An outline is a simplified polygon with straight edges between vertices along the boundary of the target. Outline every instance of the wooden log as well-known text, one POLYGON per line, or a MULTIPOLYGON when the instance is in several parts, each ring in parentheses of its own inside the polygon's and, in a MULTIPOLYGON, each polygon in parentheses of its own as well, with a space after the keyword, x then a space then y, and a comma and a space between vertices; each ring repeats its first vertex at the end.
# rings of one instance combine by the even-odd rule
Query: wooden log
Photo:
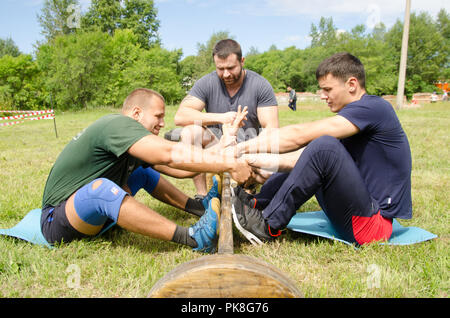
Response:
POLYGON ((149 297, 154 298, 271 298, 298 298, 302 296, 294 284, 279 270, 275 267, 258 259, 243 255, 217 254, 218 255, 205 256, 183 264, 176 268, 156 283, 150 292, 149 297))
POLYGON ((152 298, 281 298, 294 298, 303 297, 301 293, 290 279, 277 268, 261 260, 243 255, 234 255, 232 227, 231 201, 230 177, 226 172, 222 177, 222 193, 221 214, 219 228, 218 254, 205 256, 180 265, 166 275, 153 286, 148 296, 152 298))

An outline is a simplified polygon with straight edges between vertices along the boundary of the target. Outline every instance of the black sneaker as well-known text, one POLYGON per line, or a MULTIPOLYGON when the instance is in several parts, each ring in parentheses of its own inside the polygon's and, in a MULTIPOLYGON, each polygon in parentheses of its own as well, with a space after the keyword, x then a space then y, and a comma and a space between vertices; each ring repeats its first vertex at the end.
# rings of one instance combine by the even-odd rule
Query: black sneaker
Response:
POLYGON ((253 208, 244 203, 234 191, 236 189, 232 189, 232 213, 234 222, 239 231, 254 245, 260 245, 264 243, 272 240, 276 237, 280 235, 281 231, 277 231, 274 235, 269 226, 264 219, 261 211, 255 208, 253 208))
POLYGON ((257 200, 253 195, 246 192, 241 186, 236 186, 238 187, 233 188, 234 194, 235 195, 246 205, 252 208, 256 208, 257 200))

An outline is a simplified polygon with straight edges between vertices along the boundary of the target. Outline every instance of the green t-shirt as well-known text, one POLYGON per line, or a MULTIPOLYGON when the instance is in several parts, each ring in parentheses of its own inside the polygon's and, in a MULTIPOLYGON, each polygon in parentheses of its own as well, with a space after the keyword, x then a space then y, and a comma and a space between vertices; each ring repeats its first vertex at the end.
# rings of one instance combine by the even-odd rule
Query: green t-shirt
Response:
POLYGON ((118 114, 111 114, 99 119, 71 140, 60 154, 51 170, 44 190, 42 206, 55 206, 67 199, 76 191, 83 186, 98 178, 106 178, 121 186, 126 184, 129 176, 134 170, 146 163, 129 155, 127 151, 135 142, 150 134, 142 125, 132 118, 118 114))

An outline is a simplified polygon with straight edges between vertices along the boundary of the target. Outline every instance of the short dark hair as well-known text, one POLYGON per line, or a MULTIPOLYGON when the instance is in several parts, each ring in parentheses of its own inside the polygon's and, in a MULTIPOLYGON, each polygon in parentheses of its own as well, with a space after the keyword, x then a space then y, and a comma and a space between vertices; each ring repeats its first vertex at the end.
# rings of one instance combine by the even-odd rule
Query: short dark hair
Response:
POLYGON ((127 98, 125 100, 123 104, 122 110, 125 111, 132 109, 130 108, 137 105, 143 107, 147 105, 144 101, 150 98, 156 97, 161 99, 164 103, 166 101, 165 100, 163 96, 159 93, 151 89, 143 88, 138 88, 131 92, 127 98))
POLYGON ((234 40, 230 39, 225 39, 218 42, 217 42, 214 48, 212 54, 214 59, 214 56, 218 56, 219 58, 224 59, 231 55, 232 54, 236 54, 239 61, 240 60, 242 59, 242 52, 240 44, 234 40))
POLYGON ((337 53, 321 62, 316 71, 316 79, 318 80, 323 77, 329 74, 345 82, 348 78, 353 77, 357 78, 359 83, 362 88, 365 88, 365 72, 364 67, 360 60, 356 57, 346 52, 340 52, 342 53, 337 53))

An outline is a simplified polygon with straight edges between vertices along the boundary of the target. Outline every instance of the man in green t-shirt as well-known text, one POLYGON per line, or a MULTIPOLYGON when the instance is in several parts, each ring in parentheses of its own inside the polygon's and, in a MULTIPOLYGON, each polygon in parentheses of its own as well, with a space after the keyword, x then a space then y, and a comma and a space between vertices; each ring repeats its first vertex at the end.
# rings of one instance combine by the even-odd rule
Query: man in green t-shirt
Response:
MULTIPOLYGON (((62 242, 96 235, 112 224, 116 224, 128 230, 155 238, 187 245, 199 251, 208 252, 214 251, 218 228, 218 212, 219 206, 217 181, 206 198, 202 203, 191 199, 162 177, 155 169, 172 176, 179 177, 193 176, 199 172, 229 172, 236 181, 244 182, 251 176, 251 169, 245 161, 233 159, 218 148, 207 151, 180 143, 173 143, 157 136, 164 125, 165 106, 163 97, 156 92, 148 89, 137 89, 128 96, 124 103, 121 114, 106 115, 95 122, 70 141, 60 154, 51 170, 44 190, 42 206, 41 228, 44 236, 49 243, 62 242), (181 227, 134 199, 135 195, 139 189, 144 189, 157 199, 188 212, 201 216, 200 220, 190 228, 181 227)), ((246 115, 242 112, 234 124, 239 126, 246 115)))

